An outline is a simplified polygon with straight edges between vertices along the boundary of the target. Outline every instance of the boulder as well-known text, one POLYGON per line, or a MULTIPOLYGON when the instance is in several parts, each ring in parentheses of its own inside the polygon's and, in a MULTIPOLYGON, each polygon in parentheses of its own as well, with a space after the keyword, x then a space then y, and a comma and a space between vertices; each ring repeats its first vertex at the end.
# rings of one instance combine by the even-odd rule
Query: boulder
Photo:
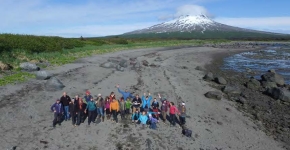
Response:
POLYGON ((262 87, 267 88, 265 89, 277 87, 277 84, 274 82, 262 81, 262 87))
POLYGON ((226 85, 223 89, 222 87, 222 91, 227 94, 241 94, 241 89, 238 87, 234 85, 226 85))
POLYGON ((144 66, 149 66, 149 62, 147 60, 143 60, 142 63, 144 66))
POLYGON ((260 88, 261 84, 258 80, 254 79, 250 79, 246 84, 246 87, 253 90, 258 90, 260 88))
POLYGON ((218 91, 210 91, 206 93, 205 92, 205 97, 212 99, 221 100, 222 96, 222 93, 218 91))
POLYGON ((128 62, 125 60, 121 60, 119 64, 121 67, 127 68, 128 66, 128 62))
POLYGON ((209 81, 213 81, 214 80, 214 76, 213 73, 209 72, 203 77, 204 80, 209 81))
POLYGON ((46 80, 50 78, 51 77, 51 73, 50 75, 47 71, 37 71, 36 74, 36 79, 41 80, 46 80))
POLYGON ((116 66, 117 65, 111 62, 106 62, 100 65, 100 66, 104 68, 115 68, 116 66))
POLYGON ((263 81, 274 82, 279 86, 283 86, 285 83, 283 76, 276 73, 270 72, 269 72, 265 73, 265 74, 261 76, 262 80, 263 81))
POLYGON ((123 72, 124 71, 124 67, 122 67, 119 65, 117 65, 116 68, 117 71, 122 71, 123 72))
POLYGON ((222 77, 216 77, 215 80, 215 82, 219 84, 226 85, 227 83, 227 81, 222 77))
POLYGON ((25 63, 21 63, 20 66, 21 69, 27 71, 39 71, 40 69, 36 64, 28 62, 23 62, 25 63))
POLYGON ((45 84, 45 86, 46 90, 51 91, 56 91, 61 90, 65 87, 61 81, 55 77, 51 77, 50 80, 49 78, 45 84))
POLYGON ((159 57, 157 57, 154 61, 155 61, 159 62, 163 60, 159 57))
POLYGON ((0 61, 0 70, 10 70, 14 68, 11 66, 12 65, 6 64, 0 61))
POLYGON ((204 71, 206 69, 202 68, 204 67, 198 66, 194 69, 200 71, 204 71))
POLYGON ((278 100, 278 99, 286 102, 290 102, 290 92, 289 90, 276 87, 272 88, 269 88, 266 92, 268 95, 277 100, 278 100))

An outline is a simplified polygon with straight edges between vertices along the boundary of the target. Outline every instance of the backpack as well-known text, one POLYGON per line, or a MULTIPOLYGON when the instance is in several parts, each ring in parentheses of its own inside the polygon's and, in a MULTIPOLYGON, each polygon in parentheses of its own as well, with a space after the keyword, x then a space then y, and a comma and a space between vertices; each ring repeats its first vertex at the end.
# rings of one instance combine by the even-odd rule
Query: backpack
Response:
POLYGON ((187 137, 191 137, 192 135, 192 130, 186 129, 182 129, 182 134, 186 136, 187 137))

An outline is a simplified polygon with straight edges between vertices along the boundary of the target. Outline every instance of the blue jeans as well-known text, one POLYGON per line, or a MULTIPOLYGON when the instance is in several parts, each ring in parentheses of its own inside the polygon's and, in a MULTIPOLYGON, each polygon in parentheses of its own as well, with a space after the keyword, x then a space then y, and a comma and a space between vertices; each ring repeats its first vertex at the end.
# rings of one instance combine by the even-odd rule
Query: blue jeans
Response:
POLYGON ((104 115, 104 108, 102 107, 98 107, 97 110, 97 114, 103 117, 104 115))
POLYGON ((152 129, 154 129, 154 131, 157 127, 156 123, 151 123, 149 128, 152 129))
POLYGON ((64 119, 66 120, 70 118, 69 111, 69 106, 64 106, 64 119))

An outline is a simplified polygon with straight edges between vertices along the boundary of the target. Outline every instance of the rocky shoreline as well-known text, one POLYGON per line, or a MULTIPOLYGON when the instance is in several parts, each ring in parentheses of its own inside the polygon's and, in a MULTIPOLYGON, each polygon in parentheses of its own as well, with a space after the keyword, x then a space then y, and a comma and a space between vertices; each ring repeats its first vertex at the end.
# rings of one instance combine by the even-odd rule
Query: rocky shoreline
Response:
MULTIPOLYGON (((242 112, 244 112, 244 115, 250 117, 254 121, 257 126, 259 130, 263 130, 267 135, 272 137, 276 140, 285 143, 284 149, 290 150, 290 96, 289 85, 285 84, 283 77, 275 72, 275 70, 270 70, 264 74, 261 74, 261 80, 250 77, 251 73, 250 71, 246 71, 241 73, 229 70, 222 70, 220 69, 223 64, 223 60, 225 57, 241 52, 233 52, 229 53, 221 53, 213 54, 213 63, 209 64, 205 66, 206 69, 204 79, 210 83, 212 87, 213 87, 219 90, 212 93, 206 93, 205 95, 213 98, 218 99, 222 96, 236 103, 236 107, 242 112)), ((257 44, 256 50, 261 49, 265 44, 258 46, 257 44)))

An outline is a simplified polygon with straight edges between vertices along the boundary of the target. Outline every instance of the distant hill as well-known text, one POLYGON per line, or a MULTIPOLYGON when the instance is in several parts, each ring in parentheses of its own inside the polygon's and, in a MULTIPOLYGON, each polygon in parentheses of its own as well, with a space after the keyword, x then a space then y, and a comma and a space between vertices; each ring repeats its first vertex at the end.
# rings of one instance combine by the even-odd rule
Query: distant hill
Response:
POLYGON ((219 23, 214 21, 208 17, 204 15, 194 16, 186 15, 188 16, 182 16, 176 19, 149 27, 144 29, 137 30, 120 35, 121 37, 130 38, 181 38, 188 39, 192 38, 209 39, 216 39, 220 38, 229 39, 233 39, 256 38, 273 38, 290 39, 290 35, 286 34, 282 34, 253 30, 236 27, 231 26, 219 23))

